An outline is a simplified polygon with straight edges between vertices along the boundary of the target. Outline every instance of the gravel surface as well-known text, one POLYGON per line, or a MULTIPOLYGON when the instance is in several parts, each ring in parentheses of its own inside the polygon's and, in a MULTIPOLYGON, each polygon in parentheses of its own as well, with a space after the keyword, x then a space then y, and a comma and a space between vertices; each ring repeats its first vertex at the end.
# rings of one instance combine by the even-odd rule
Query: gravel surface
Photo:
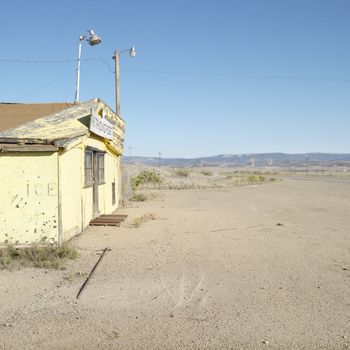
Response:
POLYGON ((345 349, 350 348, 350 189, 349 183, 337 183, 286 179, 280 182, 226 189, 146 191, 154 195, 152 200, 119 210, 120 214, 129 214, 128 220, 120 227, 91 227, 71 242, 79 250, 80 258, 70 263, 65 271, 57 271, 28 268, 17 271, 0 271, 0 348, 7 349, 345 349), (77 292, 105 247, 110 247, 80 298, 76 299, 77 292), (132 227, 135 219, 147 214, 153 219, 143 223, 138 228, 132 227))

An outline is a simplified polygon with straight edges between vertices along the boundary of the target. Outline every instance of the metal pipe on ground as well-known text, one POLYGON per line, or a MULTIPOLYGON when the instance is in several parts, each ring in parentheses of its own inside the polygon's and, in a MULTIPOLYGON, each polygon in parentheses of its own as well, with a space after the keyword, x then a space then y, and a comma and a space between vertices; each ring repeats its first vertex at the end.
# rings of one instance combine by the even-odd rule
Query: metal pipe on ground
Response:
POLYGON ((105 253, 109 250, 110 250, 107 246, 103 251, 101 255, 96 263, 92 269, 89 275, 81 287, 76 297, 76 299, 80 299, 79 298, 87 284, 93 275, 96 269, 103 257, 105 253))

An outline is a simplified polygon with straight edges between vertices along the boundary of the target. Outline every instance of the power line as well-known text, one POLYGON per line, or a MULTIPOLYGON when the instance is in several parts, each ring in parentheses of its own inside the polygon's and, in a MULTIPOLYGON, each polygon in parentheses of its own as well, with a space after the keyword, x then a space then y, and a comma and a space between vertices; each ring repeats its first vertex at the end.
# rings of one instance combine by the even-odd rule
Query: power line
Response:
POLYGON ((276 75, 260 75, 246 74, 224 73, 204 73, 200 72, 178 71, 172 71, 150 70, 127 69, 123 69, 123 71, 141 73, 169 74, 178 75, 184 75, 203 76, 226 77, 243 78, 264 79, 287 80, 323 81, 338 82, 350 82, 350 79, 344 78, 322 77, 314 77, 298 76, 276 75))
MULTIPOLYGON (((13 63, 34 64, 41 64, 62 63, 71 63, 79 61, 76 59, 56 59, 36 60, 18 59, 0 58, 0 62, 7 63, 13 63)), ((100 58, 84 58, 86 59, 81 59, 81 61, 100 61, 107 65, 109 68, 111 67, 104 59, 100 58)))
POLYGON ((67 63, 76 62, 77 60, 78 59, 71 60, 73 59, 59 59, 41 60, 32 60, 16 59, 0 58, 0 62, 11 63, 19 63, 34 64, 38 64, 57 63, 67 63))
MULTIPOLYGON (((16 59, 0 58, 0 62, 6 63, 23 64, 42 64, 63 63, 74 63, 78 61, 77 59, 56 59, 38 60, 34 60, 16 59)), ((112 66, 102 58, 87 58, 85 59, 81 59, 81 61, 86 61, 84 62, 93 61, 97 61, 101 62, 107 66, 109 71, 112 73, 114 73, 112 70, 112 66)))
POLYGON ((52 85, 58 81, 63 79, 69 75, 70 75, 75 71, 69 71, 59 77, 44 84, 29 92, 21 96, 17 99, 16 98, 15 102, 19 102, 22 99, 34 94, 44 88, 48 87, 52 85))
MULTIPOLYGON (((294 76, 286 75, 269 75, 247 74, 242 74, 222 72, 215 72, 211 73, 205 72, 177 71, 155 70, 127 69, 121 69, 122 71, 138 73, 160 74, 181 75, 202 76, 225 77, 239 78, 258 79, 283 80, 291 80, 314 81, 342 82, 346 83, 350 82, 350 78, 321 77, 294 76)), ((77 59, 58 59, 36 60, 14 59, 4 58, 0 58, 0 62, 6 63, 33 64, 41 64, 64 63, 70 63, 77 62, 77 59)), ((98 61, 102 63, 107 66, 108 70, 112 73, 114 73, 110 64, 102 58, 86 58, 81 61, 98 61)))

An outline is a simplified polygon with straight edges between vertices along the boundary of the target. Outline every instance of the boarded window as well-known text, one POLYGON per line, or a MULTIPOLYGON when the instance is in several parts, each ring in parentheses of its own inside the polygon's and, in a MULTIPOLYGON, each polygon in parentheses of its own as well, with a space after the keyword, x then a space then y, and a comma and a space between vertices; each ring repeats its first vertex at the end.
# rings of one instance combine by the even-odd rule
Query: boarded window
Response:
POLYGON ((98 183, 104 183, 105 181, 105 163, 104 154, 102 153, 98 153, 97 155, 97 159, 98 177, 98 183))
POLYGON ((85 186, 92 186, 93 182, 93 155, 92 151, 86 150, 85 150, 84 169, 84 176, 85 182, 84 180, 85 186))

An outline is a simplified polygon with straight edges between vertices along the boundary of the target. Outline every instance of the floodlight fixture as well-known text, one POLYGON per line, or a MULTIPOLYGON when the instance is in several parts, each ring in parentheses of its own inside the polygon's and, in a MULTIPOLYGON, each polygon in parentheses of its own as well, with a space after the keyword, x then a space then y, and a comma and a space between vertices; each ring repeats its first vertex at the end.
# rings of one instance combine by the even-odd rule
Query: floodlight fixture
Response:
POLYGON ((92 30, 88 30, 89 34, 90 34, 88 39, 89 45, 94 46, 100 43, 101 43, 102 40, 100 36, 99 36, 92 30))
POLYGON ((79 102, 80 92, 80 71, 81 57, 82 43, 84 40, 89 42, 89 45, 92 46, 98 45, 102 41, 101 37, 94 32, 94 30, 88 30, 89 36, 81 35, 79 37, 78 59, 77 62, 76 88, 75 99, 75 103, 79 102))
POLYGON ((132 46, 129 52, 129 56, 131 57, 135 57, 136 55, 136 50, 134 46, 132 46))

